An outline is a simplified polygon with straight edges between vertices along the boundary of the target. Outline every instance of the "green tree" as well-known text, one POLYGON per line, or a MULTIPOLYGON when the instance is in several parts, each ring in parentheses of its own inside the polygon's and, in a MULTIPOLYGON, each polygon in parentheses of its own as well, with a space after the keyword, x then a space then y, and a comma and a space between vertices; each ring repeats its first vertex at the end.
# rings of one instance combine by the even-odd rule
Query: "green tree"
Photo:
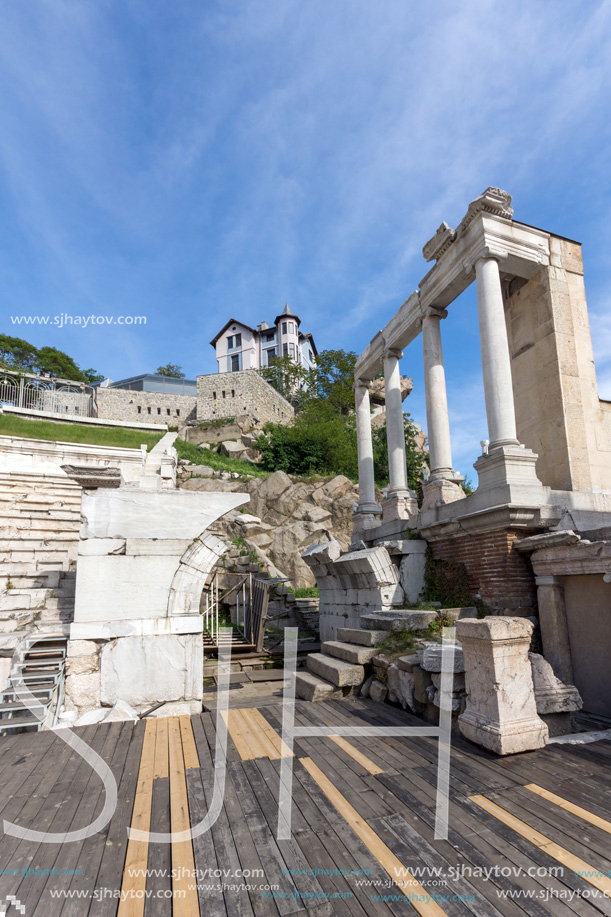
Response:
MULTIPOLYGON (((408 486, 412 489, 417 491, 422 481, 424 468, 428 463, 428 452, 423 452, 419 443, 420 429, 414 424, 409 415, 404 414, 404 421, 408 486)), ((376 481, 381 485, 385 486, 388 482, 388 451, 386 431, 386 424, 372 429, 372 435, 374 458, 374 472, 376 481)))
POLYGON ((290 425, 268 424, 255 442, 255 448, 261 452, 261 462, 266 469, 275 470, 281 469, 289 473, 304 475, 315 473, 343 474, 354 479, 358 475, 354 418, 342 416, 328 400, 311 398, 290 425))
POLYGON ((307 370, 288 355, 272 358, 268 366, 262 367, 259 371, 263 378, 268 382, 288 401, 297 409, 303 407, 309 396, 308 388, 304 388, 310 381, 310 376, 307 370))
POLYGON ((339 350, 323 350, 317 357, 316 367, 310 371, 311 377, 310 390, 315 392, 318 398, 328 400, 340 414, 345 416, 351 414, 354 409, 354 373, 357 357, 356 352, 339 350))
POLYGON ((103 381, 105 377, 104 374, 98 373, 95 369, 90 368, 82 371, 83 379, 86 383, 93 384, 103 381))
POLYGON ((157 367, 156 373, 163 376, 180 379, 185 379, 185 374, 182 370, 181 366, 171 363, 169 363, 164 366, 157 367))
POLYGON ((22 339, 5 335, 0 335, 0 363, 11 369, 16 369, 28 372, 34 371, 38 360, 38 352, 37 348, 22 339))
POLYGON ((37 363, 34 371, 40 372, 51 373, 61 378, 80 382, 84 381, 83 373, 75 362, 70 356, 56 348, 47 346, 39 349, 37 363))

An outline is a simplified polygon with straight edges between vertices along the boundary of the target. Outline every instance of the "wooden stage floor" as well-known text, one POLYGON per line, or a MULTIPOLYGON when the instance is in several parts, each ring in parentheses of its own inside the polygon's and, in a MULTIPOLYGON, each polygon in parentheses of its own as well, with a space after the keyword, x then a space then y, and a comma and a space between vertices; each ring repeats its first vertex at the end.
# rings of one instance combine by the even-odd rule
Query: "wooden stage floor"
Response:
MULTIPOLYGON (((230 710, 225 793, 221 813, 209 832, 172 844, 127 838, 128 826, 166 833, 200 823, 212 801, 216 714, 92 726, 76 731, 109 764, 118 784, 118 805, 108 826, 85 840, 52 844, 3 834, 0 843, 0 914, 30 917, 237 917, 290 915, 380 917, 387 915, 555 915, 611 915, 611 741, 583 745, 550 745, 546 750, 500 759, 458 738, 453 739, 449 838, 434 840, 437 740, 433 738, 312 738, 295 744, 291 840, 276 840, 281 745, 280 704, 230 710)), ((94 770, 54 732, 0 738, 0 805, 3 821, 39 831, 63 833, 89 825, 102 810, 105 793, 94 770)), ((311 704, 296 702, 296 723, 302 725, 423 725, 398 709, 360 700, 311 704)))

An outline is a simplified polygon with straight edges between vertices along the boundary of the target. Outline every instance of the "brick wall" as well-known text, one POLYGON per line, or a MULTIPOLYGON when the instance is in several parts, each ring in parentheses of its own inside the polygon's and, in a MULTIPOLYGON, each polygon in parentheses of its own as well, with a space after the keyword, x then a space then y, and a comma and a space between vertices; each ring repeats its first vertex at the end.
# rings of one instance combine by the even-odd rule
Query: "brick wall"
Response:
POLYGON ((429 544, 435 559, 463 563, 467 570, 472 594, 479 593, 486 604, 497 610, 508 609, 511 614, 536 615, 537 606, 535 581, 529 558, 514 550, 514 545, 520 538, 537 533, 529 532, 499 531, 460 536, 429 544))
POLYGON ((136 391, 121 389, 97 388, 96 398, 98 407, 98 417, 102 419, 135 422, 167 424, 174 426, 196 418, 196 408, 197 400, 195 396, 136 391))
POLYGON ((294 409, 255 369, 246 371, 212 374, 197 377, 197 420, 203 421, 247 415, 260 424, 268 422, 287 423, 294 417, 294 409))

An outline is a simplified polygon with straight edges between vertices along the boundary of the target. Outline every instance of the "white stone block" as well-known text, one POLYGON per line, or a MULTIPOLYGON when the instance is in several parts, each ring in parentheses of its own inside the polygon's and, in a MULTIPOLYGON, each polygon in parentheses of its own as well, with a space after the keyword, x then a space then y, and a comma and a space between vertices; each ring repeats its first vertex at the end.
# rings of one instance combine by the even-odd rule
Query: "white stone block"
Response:
POLYGON ((158 618, 168 614, 168 596, 177 567, 177 559, 172 556, 108 556, 84 556, 79 560, 77 572, 74 621, 79 622, 103 622, 141 618, 158 618))
POLYGON ((84 521, 81 531, 82 538, 130 538, 191 539, 201 534, 215 521, 229 511, 250 502, 250 495, 243 493, 196 493, 180 490, 171 490, 156 492, 143 491, 138 488, 100 489, 92 493, 83 492, 81 511, 84 521))
POLYGON ((81 539, 78 545, 78 552, 79 556, 89 556, 110 555, 114 554, 118 555, 125 554, 126 548, 126 544, 125 539, 101 538, 89 538, 85 539, 81 539))
POLYGON ((159 701, 200 700, 203 693, 203 638, 198 635, 176 636, 167 635, 152 637, 126 637, 106 645, 101 653, 101 693, 102 703, 111 705, 120 699, 134 706, 152 705, 159 701))

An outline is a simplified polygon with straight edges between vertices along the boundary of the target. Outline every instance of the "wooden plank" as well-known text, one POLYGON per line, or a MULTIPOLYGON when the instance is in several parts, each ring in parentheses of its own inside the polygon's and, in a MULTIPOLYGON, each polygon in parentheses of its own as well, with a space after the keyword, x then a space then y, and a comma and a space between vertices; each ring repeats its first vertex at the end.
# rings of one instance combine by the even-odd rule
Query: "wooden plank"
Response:
MULTIPOLYGON (((97 892, 98 897, 92 900, 88 917, 115 917, 117 905, 116 899, 104 896, 104 890, 108 888, 116 889, 119 877, 122 873, 127 846, 127 829, 130 824, 139 771, 145 725, 144 720, 134 724, 128 722, 129 730, 126 735, 126 739, 129 744, 128 751, 118 785, 118 797, 116 810, 106 831, 101 860, 94 887, 97 892)), ((74 913, 80 917, 82 913, 77 907, 74 913)))
POLYGON ((242 731, 242 735, 252 752, 251 758, 268 757, 274 754, 274 749, 269 743, 268 737, 265 733, 261 732, 257 725, 248 718, 252 711, 248 709, 237 708, 231 711, 234 718, 239 721, 242 731))
POLYGON ((179 716, 182 741, 185 769, 195 768, 199 769, 200 763, 194 738, 190 718, 187 714, 179 716))
POLYGON ((606 820, 583 808, 570 802, 570 801, 547 790, 535 784, 527 784, 525 788, 546 800, 573 814, 606 832, 611 834, 611 821, 606 820))
MULTIPOLYGON (((83 898, 77 897, 93 890, 103 856, 107 849, 106 843, 113 822, 97 834, 86 839, 83 844, 77 865, 83 869, 83 873, 70 878, 69 890, 74 897, 62 900, 61 917, 83 917, 83 898)), ((133 725, 130 721, 117 724, 122 728, 110 762, 110 768, 119 788, 121 788, 122 775, 126 766, 130 751, 135 746, 132 742, 133 725)), ((101 784, 98 796, 98 807, 104 791, 101 784)), ((44 908, 36 917, 46 917, 47 912, 44 908)))
POLYGON ((256 708, 242 710, 243 715, 250 724, 253 730, 258 730, 266 736, 270 748, 267 756, 270 760, 279 759, 283 757, 291 757, 293 754, 273 727, 256 708))
POLYGON ((591 874, 596 870, 583 860, 557 844, 504 809, 482 795, 470 797, 471 801, 505 824, 532 844, 548 853, 551 857, 570 869, 606 895, 611 895, 611 879, 604 876, 595 876, 591 874))
MULTIPOLYGON (((148 840, 140 840, 131 837, 128 842, 121 887, 122 894, 116 917, 141 917, 144 913, 144 893, 146 889, 149 846, 148 840)), ((137 786, 131 821, 131 828, 146 832, 150 831, 153 786, 157 721, 149 718, 146 722, 137 786)))
MULTIPOLYGON (((172 859, 173 917, 199 917, 200 912, 192 840, 188 839, 181 841, 175 841, 171 843, 172 859)), ((170 786, 170 812, 172 833, 188 831, 190 827, 190 820, 184 761, 179 718, 171 717, 168 725, 170 786)))
MULTIPOLYGON (((70 872, 80 867, 83 862, 82 855, 85 841, 58 845, 56 861, 64 874, 49 876, 43 888, 37 896, 37 900, 32 911, 28 910, 32 917, 57 917, 67 899, 61 895, 70 887, 71 879, 70 872), (51 889, 54 894, 51 898, 51 889)), ((78 801, 77 810, 70 825, 69 831, 76 830, 90 824, 101 810, 100 798, 104 796, 103 786, 96 772, 90 769, 90 777, 82 796, 78 801)), ((104 761, 110 763, 115 753, 121 732, 122 723, 116 722, 105 730, 99 728, 98 731, 104 740, 99 752, 104 761)), ((21 893, 19 888, 17 896, 21 899, 21 893)))
POLYGON ((252 760, 256 755, 253 750, 247 739, 247 730, 245 725, 242 721, 236 714, 236 710, 232 709, 227 711, 222 711, 221 715, 226 724, 230 736, 239 754, 241 760, 252 760))
POLYGON ((439 917, 445 913, 435 902, 411 900, 410 896, 427 896, 421 884, 405 869, 403 865, 372 829, 311 759, 303 758, 301 763, 367 848, 376 858, 397 886, 411 902, 416 911, 424 917, 439 917))
MULTIPOLYGON (((213 874, 218 866, 216 851, 213 840, 212 829, 193 839, 194 857, 195 864, 198 871, 198 892, 201 914, 207 917, 225 917, 227 911, 225 907, 223 891, 220 880, 215 877, 208 879, 208 870, 213 874)), ((208 810, 200 771, 191 768, 186 774, 189 806, 192 821, 195 825, 202 821, 208 810)), ((167 901, 164 905, 165 910, 159 911, 159 917, 166 917, 167 909, 167 901)))
POLYGON ((344 738, 336 735, 332 735, 328 737, 339 746, 342 750, 356 761, 372 775, 383 773, 383 769, 381 768, 359 751, 344 738))
MULTIPOLYGON (((170 844, 149 841, 147 885, 146 883, 147 896, 144 913, 145 917, 167 917, 172 895, 172 865, 170 844)), ((169 776, 153 778, 151 814, 151 831, 168 834, 171 829, 169 776)), ((159 728, 162 722, 168 720, 164 717, 158 720, 156 751, 159 740, 159 728)), ((165 735, 167 755, 167 728, 165 735)))
POLYGON ((168 733, 168 724, 169 718, 165 717, 158 717, 157 722, 154 768, 153 779, 163 779, 169 777, 169 756, 168 733))

